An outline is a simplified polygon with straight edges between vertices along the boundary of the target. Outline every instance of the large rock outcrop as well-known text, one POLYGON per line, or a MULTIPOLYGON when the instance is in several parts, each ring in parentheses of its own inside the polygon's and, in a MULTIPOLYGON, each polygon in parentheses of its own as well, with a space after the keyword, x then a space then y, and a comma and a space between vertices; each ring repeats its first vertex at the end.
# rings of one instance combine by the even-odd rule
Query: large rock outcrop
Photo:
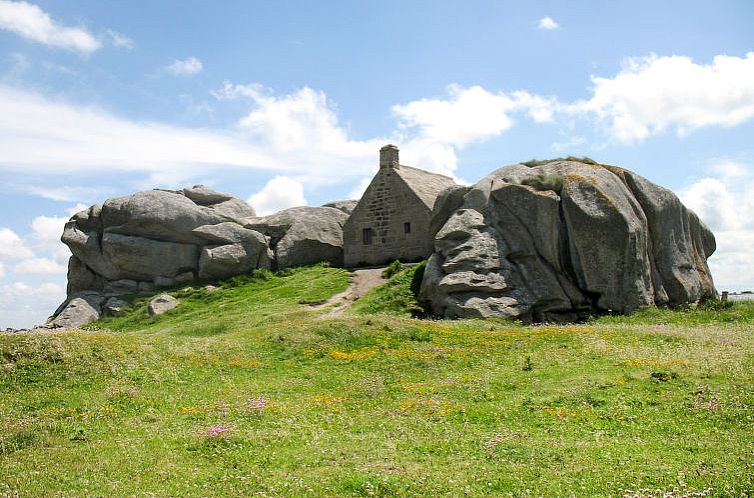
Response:
POLYGON ((66 225, 61 239, 72 251, 68 271, 68 298, 56 313, 52 324, 67 327, 79 325, 97 318, 105 301, 110 297, 153 293, 155 289, 201 280, 213 280, 243 273, 255 268, 271 268, 273 255, 263 234, 243 227, 241 220, 257 215, 252 207, 238 198, 200 186, 176 191, 152 190, 112 199, 75 214, 66 225))
POLYGON ((558 161, 534 167, 512 165, 497 170, 467 190, 456 189, 439 200, 434 213, 435 251, 428 262, 420 293, 436 313, 448 317, 486 317, 495 316, 532 321, 570 321, 596 310, 626 313, 648 305, 680 305, 714 297, 716 293, 706 260, 715 250, 714 237, 708 228, 670 192, 625 169, 570 161, 558 161))
POLYGON ((296 207, 287 209, 265 217, 244 219, 244 226, 261 233, 268 237, 277 268, 283 268, 323 262, 327 262, 335 266, 343 266, 343 226, 349 215, 341 209, 327 206, 319 207, 296 207))

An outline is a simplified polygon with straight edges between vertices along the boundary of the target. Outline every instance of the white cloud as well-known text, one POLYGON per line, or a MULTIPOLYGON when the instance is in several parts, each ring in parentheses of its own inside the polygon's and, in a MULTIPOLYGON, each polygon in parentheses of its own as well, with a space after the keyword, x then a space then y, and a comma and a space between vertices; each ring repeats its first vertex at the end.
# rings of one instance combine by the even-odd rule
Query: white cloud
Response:
POLYGON ((11 185, 11 187, 26 193, 57 201, 66 201, 73 202, 81 200, 93 200, 106 198, 112 192, 111 188, 98 188, 77 186, 73 186, 57 184, 53 186, 47 186, 36 184, 32 185, 11 185))
POLYGON ((265 216, 286 208, 307 205, 307 202, 304 196, 304 189, 301 183, 285 176, 277 176, 269 181, 260 191, 250 196, 247 202, 254 208, 259 216, 265 216))
POLYGON ((48 282, 33 286, 23 282, 15 282, 0 286, 0 328, 11 327, 17 328, 28 327, 32 324, 42 324, 47 317, 65 299, 65 286, 61 283, 48 282))
MULTIPOLYGON (((141 172, 148 174, 151 185, 171 186, 225 167, 241 167, 274 172, 286 176, 294 176, 310 184, 349 180, 367 175, 377 163, 378 150, 389 139, 353 140, 338 122, 335 112, 323 93, 306 88, 285 96, 253 95, 251 109, 239 122, 235 129, 214 131, 127 120, 95 107, 82 107, 44 97, 38 94, 0 84, 0 168, 13 178, 20 172, 53 175, 141 172)), ((19 186, 15 187, 44 197, 75 202, 101 198, 103 193, 97 189, 63 186, 19 186)))
POLYGON ((65 217, 60 217, 38 216, 33 219, 31 223, 33 234, 38 241, 47 245, 59 242, 65 224, 69 219, 65 217))
POLYGON ((516 91, 509 94, 502 92, 493 93, 479 86, 465 87, 453 84, 447 87, 447 98, 423 99, 392 107, 393 112, 399 120, 399 126, 404 130, 417 129, 422 139, 429 142, 461 148, 470 143, 482 141, 491 137, 500 135, 510 129, 514 123, 512 116, 514 112, 525 111, 537 122, 547 122, 552 121, 556 103, 553 98, 545 98, 522 91, 516 91))
POLYGON ((479 86, 465 87, 453 84, 448 86, 446 97, 416 100, 403 105, 396 105, 391 109, 399 122, 399 128, 403 134, 399 138, 402 163, 453 176, 457 165, 456 151, 471 143, 480 142, 505 133, 514 125, 513 114, 526 112, 536 123, 553 121, 557 103, 555 99, 533 95, 525 91, 506 92, 491 92, 479 86))
POLYGON ((263 150, 271 163, 292 165, 289 169, 298 172, 298 179, 313 183, 358 176, 368 173, 377 162, 378 149, 386 143, 388 139, 354 140, 349 137, 346 129, 339 122, 336 112, 324 93, 305 87, 285 96, 274 96, 260 85, 233 85, 228 83, 220 90, 213 93, 217 99, 226 100, 242 98, 249 99, 254 105, 253 109, 238 121, 238 127, 249 142, 256 144, 259 150, 263 150))
POLYGON ((18 274, 65 274, 68 267, 53 259, 45 258, 31 258, 22 261, 14 266, 13 271, 18 274))
MULTIPOLYGON (((290 94, 277 96, 257 85, 227 85, 214 95, 220 99, 242 98, 250 100, 251 109, 238 120, 236 129, 215 131, 133 121, 116 116, 100 108, 76 106, 21 89, 0 85, 0 166, 12 176, 18 172, 50 175, 137 172, 145 173, 150 185, 173 186, 222 167, 243 167, 274 172, 311 185, 353 180, 371 174, 377 165, 377 150, 386 143, 396 143, 402 150, 403 163, 452 175, 457 163, 455 148, 505 132, 513 122, 507 112, 528 112, 540 120, 547 120, 547 100, 521 92, 493 94, 479 87, 450 87, 448 98, 411 102, 395 109, 401 125, 400 133, 364 140, 354 140, 339 120, 334 108, 324 93, 305 87, 290 94)), ((57 184, 15 187, 44 197, 75 202, 101 198, 104 194, 96 189, 57 184)))
POLYGON ((688 57, 679 56, 632 58, 627 61, 624 69, 612 78, 592 77, 594 87, 591 99, 567 106, 570 112, 592 114, 609 123, 611 135, 619 141, 628 143, 642 140, 652 135, 673 129, 681 136, 693 130, 708 126, 735 126, 751 119, 754 115, 754 52, 748 52, 744 58, 724 55, 717 55, 709 65, 697 64, 688 57))
POLYGON ((5 275, 5 267, 3 263, 1 261, 0 264, 0 279, 4 277, 5 275))
POLYGON ((166 67, 168 71, 177 76, 188 76, 197 74, 203 70, 203 65, 201 61, 193 56, 183 60, 174 60, 171 64, 166 67))
POLYGON ((135 46, 135 42, 131 38, 127 36, 110 29, 108 29, 106 33, 111 42, 115 47, 119 48, 123 48, 127 50, 132 50, 135 46))
POLYGON ((14 232, 7 228, 0 228, 0 258, 7 259, 20 259, 33 257, 33 253, 23 240, 14 232))
POLYGON ((88 208, 89 208, 89 206, 85 204, 81 203, 78 203, 73 206, 67 209, 66 208, 66 213, 70 216, 72 216, 88 208))
POLYGON ((718 249, 708 261, 718 290, 754 290, 754 220, 748 215, 754 211, 754 199, 750 194, 754 186, 754 176, 751 169, 735 162, 727 161, 712 166, 710 170, 718 173, 720 177, 708 177, 700 179, 682 191, 680 196, 685 205, 697 213, 715 234, 718 249))
POLYGON ((17 2, 5 0, 0 0, 0 28, 13 32, 25 38, 47 45, 80 52, 87 54, 97 50, 101 47, 101 43, 88 31, 81 27, 74 28, 61 25, 57 23, 45 12, 37 6, 26 2, 17 2))
MULTIPOLYGON (((65 297, 65 278, 70 251, 59 239, 63 230, 63 225, 67 218, 51 216, 37 216, 29 223, 30 231, 22 237, 7 228, 0 228, 0 258, 20 260, 12 266, 13 274, 22 281, 0 286, 0 327, 21 327, 43 322, 65 297), (37 283, 41 275, 47 279, 55 279, 59 282, 37 283)), ((0 273, 5 273, 9 265, 5 263, 0 273)))
MULTIPOLYGON (((167 173, 176 172, 200 165, 207 167, 221 165, 247 166, 271 169, 285 169, 289 165, 273 162, 257 148, 232 134, 176 127, 155 123, 129 121, 95 107, 81 107, 49 99, 28 91, 0 85, 0 148, 3 152, 0 163, 1 168, 26 172, 51 173, 118 171, 151 171, 167 173)), ((77 200, 78 192, 72 195, 64 188, 60 199, 77 200)))
POLYGON ((550 30, 554 30, 559 28, 559 24, 555 20, 548 16, 546 16, 539 20, 537 25, 539 29, 550 30))
POLYGON ((373 177, 369 176, 361 179, 352 190, 348 193, 348 199, 353 199, 357 200, 361 199, 361 198, 368 187, 373 177))
POLYGON ((30 296, 41 295, 45 296, 54 295, 59 295, 62 290, 63 290, 61 284, 51 283, 45 283, 38 286, 31 286, 22 282, 16 282, 12 284, 7 284, 0 287, 0 294, 7 296, 12 296, 16 297, 21 296, 30 296))
POLYGON ((449 85, 447 99, 422 99, 403 105, 393 106, 393 113, 399 118, 402 128, 418 128, 422 136, 430 141, 461 147, 467 144, 501 134, 513 125, 513 121, 508 114, 516 108, 516 102, 504 93, 491 93, 479 86, 466 88, 456 85, 449 85))

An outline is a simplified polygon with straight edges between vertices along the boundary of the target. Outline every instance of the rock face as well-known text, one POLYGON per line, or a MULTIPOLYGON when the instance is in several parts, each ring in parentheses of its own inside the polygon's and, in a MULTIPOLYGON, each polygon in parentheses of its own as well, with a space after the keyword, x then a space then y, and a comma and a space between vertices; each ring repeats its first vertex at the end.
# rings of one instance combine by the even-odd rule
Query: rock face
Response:
POLYGON ((117 317, 123 315, 125 311, 129 306, 129 303, 124 300, 114 296, 108 299, 103 306, 104 315, 117 317))
POLYGON ((325 204, 321 207, 331 207, 342 211, 349 215, 352 213, 358 203, 358 200, 340 200, 336 201, 332 201, 325 204))
POLYGON ((343 264, 343 225, 354 202, 338 200, 333 206, 291 208, 266 217, 258 217, 250 206, 238 198, 199 185, 177 191, 153 190, 109 200, 74 215, 66 225, 61 239, 72 251, 68 274, 68 298, 59 309, 51 323, 67 327, 80 325, 79 319, 58 317, 81 316, 82 323, 97 319, 102 313, 115 314, 125 307, 130 296, 153 294, 156 289, 195 282, 199 280, 212 281, 244 273, 256 268, 281 268, 323 262, 339 266, 343 264), (108 306, 113 296, 120 301, 116 306, 108 306))
POLYGON ((55 318, 50 323, 53 327, 69 329, 78 327, 84 324, 99 319, 102 314, 101 304, 103 300, 102 296, 95 292, 82 292, 73 296, 63 304, 55 314, 55 318))
POLYGON ((437 228, 434 253, 429 260, 422 284, 421 295, 436 313, 448 317, 484 317, 495 316, 532 321, 571 321, 595 310, 627 313, 648 305, 679 305, 717 296, 706 260, 714 252, 715 242, 710 230, 670 192, 623 168, 566 161, 558 161, 531 168, 523 165, 508 166, 497 170, 469 189, 454 189, 439 199, 433 213, 433 227, 437 228))
POLYGON ((179 300, 167 294, 162 294, 150 300, 148 307, 148 314, 151 316, 159 315, 164 313, 176 307, 180 304, 179 300))
POLYGON ((245 219, 244 227, 264 234, 270 242, 277 268, 282 268, 324 262, 337 266, 343 266, 343 226, 349 215, 342 210, 332 207, 323 206, 321 207, 297 207, 287 209, 266 217, 245 219))
POLYGON ((74 314, 86 321, 95 320, 102 312, 101 307, 108 298, 152 293, 158 288, 190 283, 198 279, 218 279, 246 272, 253 268, 270 268, 272 253, 263 234, 242 227, 240 220, 256 216, 254 209, 238 198, 200 186, 176 191, 152 190, 110 200, 75 214, 66 225, 61 240, 69 246, 73 255, 70 259, 68 273, 68 298, 55 315, 52 324, 63 327, 79 326, 78 319, 60 318, 74 314), (92 308, 85 313, 81 298, 92 308))

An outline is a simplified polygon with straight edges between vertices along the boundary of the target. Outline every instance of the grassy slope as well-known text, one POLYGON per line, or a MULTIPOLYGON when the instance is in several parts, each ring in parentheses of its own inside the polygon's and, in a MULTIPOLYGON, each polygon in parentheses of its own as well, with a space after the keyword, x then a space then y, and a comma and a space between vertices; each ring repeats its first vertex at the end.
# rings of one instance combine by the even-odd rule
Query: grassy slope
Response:
POLYGON ((712 495, 739 496, 754 490, 754 392, 754 308, 746 303, 716 313, 645 312, 631 319, 610 317, 588 325, 527 327, 478 321, 423 321, 382 313, 320 320, 303 302, 316 302, 345 288, 349 278, 343 270, 315 267, 268 280, 252 279, 209 295, 188 293, 180 307, 157 319, 146 318, 143 306, 128 317, 98 324, 113 329, 36 335, 0 335, 0 495, 216 495, 362 495, 366 496, 511 493, 541 495, 616 495, 620 489, 647 487, 667 490, 682 481, 693 489, 713 488, 712 495), (225 426, 223 437, 206 436, 208 427, 225 426))
POLYGON ((404 316, 410 316, 423 313, 423 308, 416 298, 426 262, 402 268, 388 280, 385 284, 373 289, 360 299, 354 303, 351 309, 351 313, 360 314, 387 313, 404 316))

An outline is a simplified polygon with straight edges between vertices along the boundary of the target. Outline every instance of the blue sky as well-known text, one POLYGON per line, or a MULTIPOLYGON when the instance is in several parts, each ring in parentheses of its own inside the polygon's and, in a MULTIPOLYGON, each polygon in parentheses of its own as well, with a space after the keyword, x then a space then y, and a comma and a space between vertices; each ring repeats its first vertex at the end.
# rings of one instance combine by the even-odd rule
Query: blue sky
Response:
POLYGON ((299 204, 318 205, 330 200, 357 196, 376 167, 378 147, 389 141, 400 145, 402 162, 474 182, 499 166, 533 158, 582 155, 631 169, 674 191, 710 225, 718 239, 718 252, 710 261, 718 289, 754 289, 754 202, 749 194, 754 181, 754 2, 477 2, 473 1, 359 2, 138 2, 67 1, 30 3, 0 0, 0 210, 0 327, 19 327, 42 321, 64 297, 66 250, 58 241, 64 221, 79 208, 147 188, 205 184, 249 200, 261 213, 299 204))

